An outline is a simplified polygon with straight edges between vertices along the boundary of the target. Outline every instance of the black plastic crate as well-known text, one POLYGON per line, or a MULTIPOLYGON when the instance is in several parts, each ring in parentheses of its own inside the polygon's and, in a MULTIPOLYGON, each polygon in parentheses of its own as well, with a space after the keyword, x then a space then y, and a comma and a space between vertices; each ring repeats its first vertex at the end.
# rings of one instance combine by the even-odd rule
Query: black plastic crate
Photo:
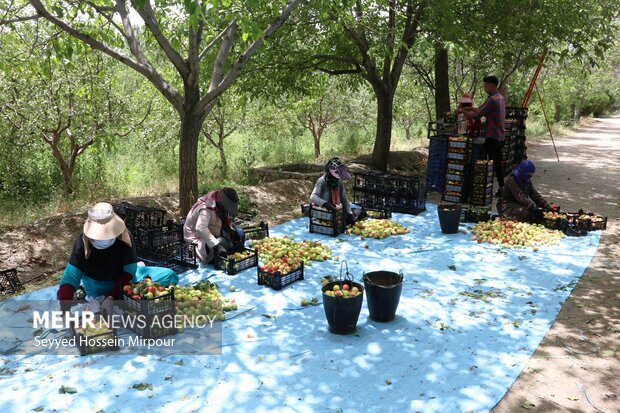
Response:
POLYGON ((448 202, 457 203, 461 203, 465 201, 462 193, 453 191, 445 191, 442 196, 442 200, 448 202))
POLYGON ((178 243, 183 241, 183 233, 176 227, 170 227, 170 229, 137 228, 133 232, 136 243, 136 248, 139 252, 141 248, 152 249, 157 249, 168 248, 169 245, 178 243))
POLYGON ((127 202, 123 201, 124 202, 117 203, 113 203, 112 206, 115 213, 124 220, 126 216, 126 212, 128 207, 131 208, 133 205, 127 202))
POLYGON ((607 222, 608 218, 592 213, 586 213, 579 216, 576 221, 578 228, 589 231, 600 230, 605 230, 607 226, 607 222))
POLYGON ((244 230, 246 240, 261 240, 269 237, 269 227, 267 223, 262 222, 258 223, 260 224, 243 226, 240 228, 244 230))
POLYGON ((0 294, 4 295, 17 293, 24 288, 21 282, 18 277, 16 268, 11 268, 13 269, 0 270, 0 294))
POLYGON ((311 205, 309 223, 309 232, 322 234, 335 237, 345 232, 344 212, 342 208, 334 213, 311 205))
POLYGON ((151 299, 146 298, 134 299, 123 292, 123 301, 125 309, 126 325, 133 331, 144 338, 150 339, 176 334, 177 330, 173 325, 174 317, 176 313, 176 308, 174 298, 174 288, 167 293, 151 299), (155 319, 158 319, 156 324, 155 319))
POLYGON ((446 171, 447 159, 448 141, 445 136, 432 136, 429 141, 429 145, 426 178, 428 191, 435 191, 442 192, 444 189, 444 176, 446 171))
POLYGON ((78 349, 80 356, 109 351, 119 351, 118 341, 118 337, 116 329, 110 327, 109 331, 99 334, 86 336, 73 327, 71 327, 75 340, 75 344, 78 349))
POLYGON ((256 218, 258 214, 256 211, 247 211, 239 210, 237 216, 232 218, 232 223, 237 226, 241 227, 252 224, 256 218))
POLYGON ((447 180, 464 182, 466 178, 465 172, 463 171, 451 170, 447 170, 446 172, 445 179, 447 180))
POLYGON ((448 140, 448 146, 449 148, 460 149, 467 149, 470 145, 470 140, 464 137, 449 137, 448 140))
POLYGON ((466 188, 465 189, 465 185, 463 182, 455 181, 448 180, 446 183, 446 188, 445 186, 446 191, 459 192, 464 192, 466 188))
POLYGON ((166 211, 162 209, 138 206, 127 204, 125 207, 125 217, 124 219, 127 227, 133 232, 138 228, 161 228, 164 224, 164 218, 166 211))
POLYGON ((232 255, 224 257, 219 254, 216 254, 214 260, 214 265, 215 269, 224 271, 229 275, 235 275, 244 270, 250 268, 254 267, 258 265, 258 256, 257 251, 249 248, 245 248, 244 251, 247 252, 252 252, 252 255, 245 258, 241 260, 236 261, 232 255))
POLYGON ((448 162, 452 162, 452 160, 457 160, 466 161, 469 157, 468 153, 466 152, 461 152, 464 150, 460 149, 457 150, 449 148, 448 151, 447 156, 448 162))
POLYGON ((447 163, 447 170, 465 171, 467 168, 466 162, 463 160, 461 160, 449 159, 447 163))
POLYGON ((465 221, 472 223, 484 222, 490 220, 491 216, 491 209, 483 207, 473 207, 468 209, 465 215, 465 221))
POLYGON ((492 204, 493 193, 492 192, 493 188, 492 187, 488 188, 483 192, 476 191, 472 191, 470 203, 473 206, 487 206, 492 204))
POLYGON ((304 267, 303 262, 298 268, 284 275, 282 275, 279 271, 272 273, 265 271, 261 270, 260 265, 257 269, 258 285, 266 285, 275 290, 278 291, 286 286, 291 284, 297 281, 304 279, 304 267))
POLYGON ((372 207, 368 207, 364 206, 365 209, 369 218, 378 219, 390 219, 392 216, 392 212, 386 209, 372 207))
POLYGON ((528 115, 528 108, 514 107, 506 107, 505 110, 505 118, 508 119, 527 119, 528 115))
POLYGON ((145 262, 148 266, 156 266, 169 268, 180 274, 186 271, 197 268, 196 244, 184 242, 170 245, 170 247, 164 250, 163 249, 147 251, 143 251, 142 255, 138 254, 138 259, 145 262))

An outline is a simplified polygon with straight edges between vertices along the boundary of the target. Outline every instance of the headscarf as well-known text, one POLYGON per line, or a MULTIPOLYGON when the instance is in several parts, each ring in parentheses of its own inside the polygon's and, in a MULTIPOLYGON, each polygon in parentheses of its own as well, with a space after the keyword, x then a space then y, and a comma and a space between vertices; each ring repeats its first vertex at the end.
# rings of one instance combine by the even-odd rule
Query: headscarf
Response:
POLYGON ((333 188, 337 188, 340 180, 348 180, 351 176, 346 167, 340 160, 339 158, 335 157, 328 161, 325 167, 325 178, 328 185, 333 188))
POLYGON ((530 181, 530 177, 528 174, 535 172, 535 166, 533 162, 528 159, 523 160, 514 168, 513 175, 519 186, 524 189, 529 185, 530 181))

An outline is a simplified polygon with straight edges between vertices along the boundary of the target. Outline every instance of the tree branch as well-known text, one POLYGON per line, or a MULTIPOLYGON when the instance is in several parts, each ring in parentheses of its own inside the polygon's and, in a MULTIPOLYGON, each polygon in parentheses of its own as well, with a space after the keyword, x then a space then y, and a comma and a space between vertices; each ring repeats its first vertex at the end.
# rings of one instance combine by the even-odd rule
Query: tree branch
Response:
POLYGON ((130 0, 134 8, 142 18, 149 29, 152 33, 157 42, 176 69, 182 77, 186 76, 189 72, 189 69, 177 51, 172 46, 168 40, 163 34, 158 24, 155 20, 150 0, 147 0, 142 8, 136 6, 135 0, 130 0))
POLYGON ((415 40, 419 24, 428 4, 428 0, 423 0, 418 6, 414 15, 411 1, 408 5, 407 10, 407 21, 403 35, 402 42, 394 62, 390 76, 390 85, 394 90, 396 87, 409 51, 415 40))
POLYGON ((298 5, 307 0, 292 0, 280 14, 264 31, 262 36, 251 44, 232 66, 219 84, 214 88, 209 90, 207 94, 201 99, 197 106, 197 111, 204 113, 206 110, 230 85, 244 66, 248 63, 250 59, 258 50, 265 41, 270 38, 277 29, 281 27, 288 18, 292 12, 298 5))
POLYGON ((236 25, 237 21, 236 17, 235 19, 234 19, 230 22, 228 26, 217 35, 203 50, 199 55, 198 60, 201 61, 209 50, 226 34, 226 32, 236 25))
POLYGON ((0 26, 18 22, 22 22, 31 20, 35 20, 41 18, 41 15, 37 14, 26 16, 19 16, 11 19, 1 20, 0 21, 0 26))
POLYGON ((29 0, 30 4, 34 7, 41 16, 70 35, 80 40, 89 45, 92 49, 100 51, 115 59, 133 69, 148 79, 162 94, 173 106, 179 113, 183 112, 184 99, 175 88, 168 84, 156 70, 149 64, 145 64, 132 59, 121 52, 114 49, 95 39, 89 35, 76 29, 53 15, 46 9, 41 0, 29 0))

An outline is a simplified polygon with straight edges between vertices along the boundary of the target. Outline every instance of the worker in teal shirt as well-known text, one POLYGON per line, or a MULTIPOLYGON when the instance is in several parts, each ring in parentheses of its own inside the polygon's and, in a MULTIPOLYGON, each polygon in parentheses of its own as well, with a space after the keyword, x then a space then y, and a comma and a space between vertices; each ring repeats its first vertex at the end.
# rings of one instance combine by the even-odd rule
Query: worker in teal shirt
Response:
POLYGON ((62 276, 57 296, 60 302, 62 311, 68 311, 70 307, 76 289, 82 285, 87 296, 93 297, 103 297, 102 308, 112 307, 112 301, 120 297, 124 286, 130 283, 134 279, 137 268, 137 258, 135 246, 123 220, 115 213, 111 204, 107 203, 97 203, 88 212, 88 217, 83 228, 83 233, 75 240, 69 261, 62 276))

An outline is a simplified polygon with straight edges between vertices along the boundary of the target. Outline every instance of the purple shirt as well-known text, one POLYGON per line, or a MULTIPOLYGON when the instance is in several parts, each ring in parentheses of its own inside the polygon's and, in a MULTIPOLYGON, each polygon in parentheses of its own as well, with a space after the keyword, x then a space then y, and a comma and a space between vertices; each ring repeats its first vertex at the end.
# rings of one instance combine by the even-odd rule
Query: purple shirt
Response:
POLYGON ((501 141, 505 140, 505 130, 504 126, 505 116, 505 99, 497 90, 489 95, 485 102, 481 105, 473 118, 479 121, 481 117, 486 117, 486 128, 485 137, 495 139, 501 141))

